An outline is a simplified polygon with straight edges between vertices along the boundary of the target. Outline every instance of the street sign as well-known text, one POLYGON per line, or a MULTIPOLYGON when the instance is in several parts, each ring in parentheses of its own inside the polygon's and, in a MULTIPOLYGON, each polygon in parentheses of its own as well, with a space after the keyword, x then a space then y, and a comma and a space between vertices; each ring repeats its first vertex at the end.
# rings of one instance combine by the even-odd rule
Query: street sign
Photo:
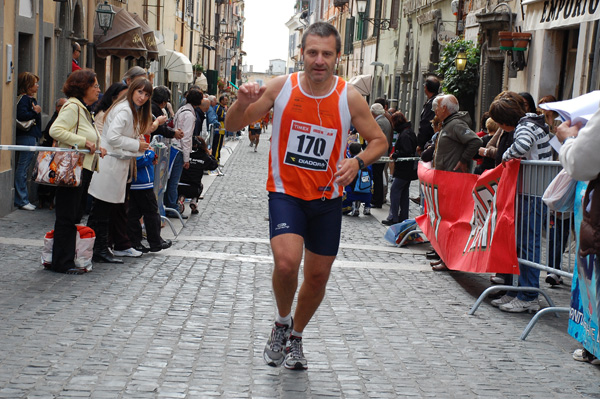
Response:
POLYGON ((457 36, 454 32, 446 31, 440 31, 437 36, 439 44, 445 44, 449 42, 453 39, 457 37, 457 36))

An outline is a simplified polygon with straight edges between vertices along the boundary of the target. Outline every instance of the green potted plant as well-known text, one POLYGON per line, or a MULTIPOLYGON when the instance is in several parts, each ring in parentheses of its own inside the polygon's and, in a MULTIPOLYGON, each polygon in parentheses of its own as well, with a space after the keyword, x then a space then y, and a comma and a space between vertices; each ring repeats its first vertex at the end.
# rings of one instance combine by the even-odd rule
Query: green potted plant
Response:
POLYGON ((477 93, 479 80, 480 49, 471 41, 457 38, 447 44, 441 52, 438 67, 435 73, 443 79, 442 84, 442 88, 445 93, 455 95, 459 100, 467 98, 477 93), (456 57, 461 48, 466 55, 466 65, 464 71, 458 71, 456 65, 456 57))
POLYGON ((200 76, 204 71, 204 67, 200 64, 194 64, 193 67, 193 69, 195 76, 200 76))

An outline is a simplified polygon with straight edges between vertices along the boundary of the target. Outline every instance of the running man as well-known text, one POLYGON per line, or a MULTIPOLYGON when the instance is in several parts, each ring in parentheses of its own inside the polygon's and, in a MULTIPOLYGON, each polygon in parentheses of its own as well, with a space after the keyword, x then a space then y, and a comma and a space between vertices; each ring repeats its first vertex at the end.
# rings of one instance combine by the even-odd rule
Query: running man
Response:
POLYGON ((262 131, 261 126, 261 120, 259 119, 248 126, 249 133, 250 147, 254 146, 254 151, 256 152, 257 151, 257 147, 260 139, 260 135, 262 131))
POLYGON ((303 355, 302 333, 323 299, 331 268, 338 251, 341 229, 343 188, 352 181, 360 169, 376 161, 387 149, 387 139, 371 115, 369 107, 358 91, 333 74, 341 48, 341 38, 333 25, 320 21, 310 26, 303 35, 301 49, 304 60, 305 72, 276 78, 261 88, 257 83, 245 83, 239 88, 237 100, 226 115, 226 130, 235 131, 262 117, 274 106, 268 179, 270 235, 274 262, 272 281, 277 308, 275 323, 263 354, 266 364, 275 367, 282 364, 289 369, 307 369, 307 361, 303 355), (368 147, 355 158, 345 159, 347 136, 351 123, 369 141, 368 147), (304 251, 304 280, 300 288, 293 320, 291 312, 298 285, 298 274, 304 251))

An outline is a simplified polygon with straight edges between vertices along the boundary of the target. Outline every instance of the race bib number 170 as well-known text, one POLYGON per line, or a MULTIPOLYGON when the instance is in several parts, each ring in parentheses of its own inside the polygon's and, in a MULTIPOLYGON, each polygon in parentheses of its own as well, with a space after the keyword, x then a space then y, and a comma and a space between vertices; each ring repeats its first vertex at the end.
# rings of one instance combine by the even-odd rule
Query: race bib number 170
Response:
POLYGON ((292 124, 288 140, 284 163, 290 165, 306 169, 326 171, 329 159, 331 155, 335 142, 337 130, 310 124, 304 122, 292 121, 292 124))

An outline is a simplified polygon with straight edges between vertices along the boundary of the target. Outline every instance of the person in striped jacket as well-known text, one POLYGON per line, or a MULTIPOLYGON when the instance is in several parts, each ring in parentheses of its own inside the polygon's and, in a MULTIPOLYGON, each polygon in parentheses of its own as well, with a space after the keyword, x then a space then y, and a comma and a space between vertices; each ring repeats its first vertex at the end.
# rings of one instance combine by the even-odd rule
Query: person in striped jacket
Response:
MULTIPOLYGON (((552 152, 549 140, 549 128, 543 115, 527 113, 518 93, 507 92, 496 97, 489 110, 491 118, 506 132, 514 132, 514 141, 502 155, 502 163, 518 158, 528 160, 552 160, 552 152)), ((540 264, 541 242, 541 235, 547 209, 543 203, 540 196, 535 195, 536 190, 531 189, 533 182, 525 176, 522 182, 523 195, 519 195, 518 207, 519 213, 514 220, 520 225, 517 229, 517 252, 518 258, 540 264)), ((497 306, 503 311, 512 312, 535 312, 540 309, 537 292, 509 292, 502 297, 492 301, 492 305, 497 306)), ((539 288, 539 280, 540 270, 520 263, 519 286, 539 288)))

